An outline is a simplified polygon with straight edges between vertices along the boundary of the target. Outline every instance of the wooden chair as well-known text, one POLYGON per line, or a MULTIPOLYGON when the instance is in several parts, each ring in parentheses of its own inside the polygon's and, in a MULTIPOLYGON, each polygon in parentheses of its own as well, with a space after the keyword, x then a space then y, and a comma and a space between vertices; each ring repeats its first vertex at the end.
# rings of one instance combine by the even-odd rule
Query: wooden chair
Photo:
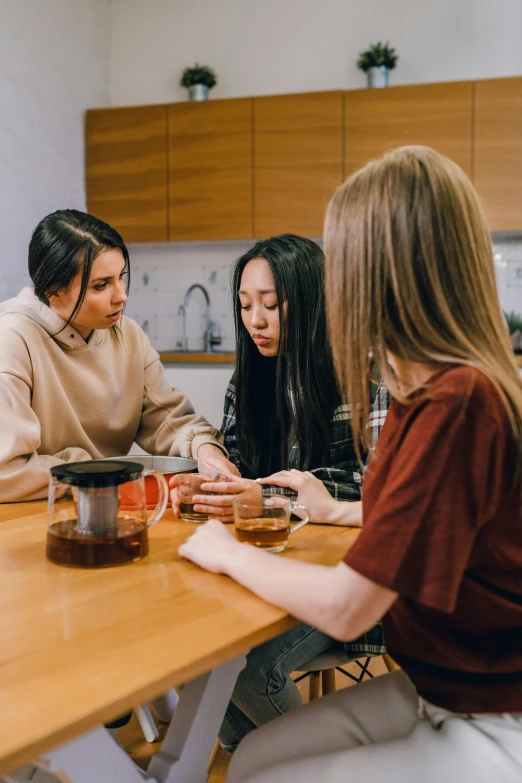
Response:
POLYGON ((138 721, 145 738, 148 743, 154 743, 159 736, 159 732, 150 710, 148 704, 142 704, 135 708, 136 717, 138 721))
MULTIPOLYGON (((309 701, 336 691, 335 672, 338 671, 358 684, 366 677, 374 677, 368 669, 372 657, 366 657, 363 661, 351 658, 343 647, 340 645, 319 655, 303 664, 297 671, 305 672, 294 680, 298 682, 305 678, 310 677, 309 701), (345 664, 354 662, 361 670, 356 676, 342 668, 345 664)), ((399 668, 387 653, 381 656, 389 672, 399 668)))
MULTIPOLYGON (((177 692, 173 689, 169 689, 165 694, 152 700, 151 704, 157 717, 164 722, 168 722, 172 714, 176 709, 179 698, 177 692)), ((145 738, 148 743, 154 743, 160 735, 148 704, 142 704, 135 708, 137 718, 145 738)))

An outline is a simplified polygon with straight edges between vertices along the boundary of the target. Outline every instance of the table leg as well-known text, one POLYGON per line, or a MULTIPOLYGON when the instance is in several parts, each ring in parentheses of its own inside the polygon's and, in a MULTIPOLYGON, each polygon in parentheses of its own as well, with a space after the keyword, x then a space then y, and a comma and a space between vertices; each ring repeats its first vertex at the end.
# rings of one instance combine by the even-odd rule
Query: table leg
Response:
POLYGON ((160 783, 205 783, 208 777, 207 763, 220 727, 238 675, 246 663, 246 653, 228 661, 212 671, 187 683, 182 690, 179 703, 175 712, 160 750, 151 760, 147 771, 149 778, 160 783))
POLYGON ((141 771, 103 727, 98 727, 65 744, 42 755, 42 759, 48 766, 50 772, 57 774, 57 779, 74 783, 171 783, 204 783, 207 779, 207 763, 239 673, 246 665, 246 654, 242 654, 211 671, 187 683, 184 687, 177 707, 160 750, 151 760, 146 773, 141 771))
POLYGON ((120 747, 103 727, 98 727, 75 739, 42 755, 42 759, 47 763, 50 772, 57 773, 58 780, 69 780, 74 783, 141 783, 151 780, 147 774, 139 769, 124 750, 120 747), (66 777, 62 778, 59 773, 65 773, 66 777))

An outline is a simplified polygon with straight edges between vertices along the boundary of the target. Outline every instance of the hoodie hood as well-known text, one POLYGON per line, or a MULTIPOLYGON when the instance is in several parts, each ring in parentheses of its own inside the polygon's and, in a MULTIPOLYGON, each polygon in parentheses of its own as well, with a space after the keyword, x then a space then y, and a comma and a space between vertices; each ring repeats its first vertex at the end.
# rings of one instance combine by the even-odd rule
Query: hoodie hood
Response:
POLYGON ((104 340, 104 332, 100 330, 94 330, 87 343, 83 338, 69 323, 66 327, 66 321, 62 318, 47 305, 39 300, 31 287, 24 287, 17 296, 0 304, 0 319, 6 315, 17 314, 22 315, 35 322, 41 327, 58 343, 68 350, 77 350, 88 346, 97 345, 104 340))

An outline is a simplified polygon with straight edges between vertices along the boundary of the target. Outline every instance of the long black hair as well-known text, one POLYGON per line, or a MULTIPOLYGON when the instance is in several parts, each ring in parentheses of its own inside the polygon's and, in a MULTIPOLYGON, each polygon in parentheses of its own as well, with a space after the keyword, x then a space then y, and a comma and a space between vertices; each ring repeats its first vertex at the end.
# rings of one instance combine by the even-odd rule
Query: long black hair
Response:
POLYGON ((99 254, 109 249, 120 249, 124 258, 127 292, 130 284, 130 262, 128 250, 119 233, 108 224, 89 214, 77 210, 70 209, 55 211, 42 219, 33 232, 29 246, 28 266, 36 297, 48 306, 50 297, 68 288, 75 276, 81 271, 81 284, 78 299, 70 316, 65 325, 70 323, 81 307, 85 297, 93 264, 99 254))
POLYGON ((238 259, 232 273, 232 284, 236 340, 236 368, 234 378, 236 394, 236 428, 237 446, 242 463, 251 477, 263 476, 288 467, 291 448, 297 442, 299 457, 297 467, 304 470, 328 464, 332 415, 340 401, 327 333, 324 284, 324 253, 314 241, 291 234, 285 234, 256 242, 254 247, 238 259), (242 321, 239 293, 243 271, 249 261, 261 257, 268 263, 273 277, 279 311, 280 335, 278 355, 274 358, 262 357, 242 321), (287 313, 283 318, 283 306, 286 301, 287 313))

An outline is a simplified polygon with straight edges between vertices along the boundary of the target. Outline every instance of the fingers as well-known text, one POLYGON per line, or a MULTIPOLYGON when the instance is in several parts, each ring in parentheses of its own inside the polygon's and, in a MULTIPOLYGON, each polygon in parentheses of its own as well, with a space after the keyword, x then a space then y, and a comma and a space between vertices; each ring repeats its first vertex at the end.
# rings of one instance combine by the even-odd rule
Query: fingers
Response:
POLYGON ((285 478, 290 475, 290 471, 284 470, 285 471, 280 471, 273 474, 267 477, 261 478, 256 478, 256 483, 263 484, 274 483, 274 480, 277 480, 281 478, 285 478))
POLYGON ((179 517, 180 510, 179 499, 179 494, 177 489, 172 489, 170 493, 170 497, 172 509, 173 513, 175 517, 179 517))
POLYGON ((208 541, 212 540, 213 541, 224 538, 230 541, 230 537, 234 538, 233 534, 228 529, 224 527, 222 518, 211 517, 205 522, 197 526, 193 533, 190 534, 181 546, 192 545, 197 542, 208 541))
POLYGON ((235 484, 233 478, 229 481, 218 481, 206 482, 202 483, 201 488, 204 492, 207 492, 211 494, 228 493, 236 493, 242 490, 236 482, 235 484))
POLYGON ((232 513, 226 514, 228 513, 219 514, 219 517, 215 512, 209 511, 209 514, 214 513, 221 523, 226 524, 228 524, 234 522, 234 517, 232 513))
POLYGON ((296 471, 297 476, 286 470, 263 479, 257 479, 256 483, 263 485, 264 484, 275 485, 296 490, 302 485, 302 478, 300 473, 296 471))
POLYGON ((203 495, 195 495, 193 498, 193 502, 201 508, 214 508, 219 510, 225 507, 231 509, 233 500, 234 500, 235 496, 231 495, 226 496, 222 495, 209 496, 203 495))
POLYGON ((217 471, 227 476, 241 476, 236 466, 224 457, 213 456, 202 460, 201 464, 205 466, 206 471, 211 474, 217 471))

